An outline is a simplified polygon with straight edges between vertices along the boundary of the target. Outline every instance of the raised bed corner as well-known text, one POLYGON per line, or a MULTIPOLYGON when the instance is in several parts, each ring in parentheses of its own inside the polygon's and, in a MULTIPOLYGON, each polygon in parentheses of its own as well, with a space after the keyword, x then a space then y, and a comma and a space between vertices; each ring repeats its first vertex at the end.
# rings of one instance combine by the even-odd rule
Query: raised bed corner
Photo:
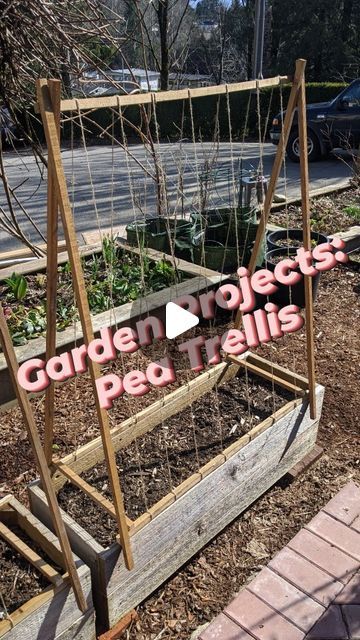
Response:
POLYGON ((75 596, 64 569, 59 572, 40 556, 40 549, 57 566, 61 567, 63 562, 61 549, 57 538, 27 509, 10 495, 0 500, 0 537, 27 561, 30 556, 34 565, 40 567, 40 571, 49 583, 47 588, 23 604, 17 609, 0 621, 0 638, 6 640, 24 640, 32 638, 39 640, 96 640, 95 617, 92 598, 90 569, 78 558, 75 559, 79 578, 88 607, 85 613, 81 614, 76 603, 75 596), (17 535, 12 530, 13 525, 24 534, 36 545, 36 552, 17 535))

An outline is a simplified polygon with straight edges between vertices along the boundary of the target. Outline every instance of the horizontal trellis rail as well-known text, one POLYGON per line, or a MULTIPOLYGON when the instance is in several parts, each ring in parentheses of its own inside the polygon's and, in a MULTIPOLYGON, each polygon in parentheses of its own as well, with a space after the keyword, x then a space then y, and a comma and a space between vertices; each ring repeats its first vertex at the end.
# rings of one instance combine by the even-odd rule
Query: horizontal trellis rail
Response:
POLYGON ((189 89, 185 89, 156 92, 148 92, 140 94, 122 95, 116 95, 104 97, 69 99, 62 100, 60 107, 62 112, 68 112, 82 110, 119 107, 119 103, 122 107, 133 105, 149 104, 154 100, 158 103, 189 99, 213 95, 219 95, 244 91, 266 88, 276 87, 291 82, 292 78, 289 76, 275 76, 268 79, 247 81, 242 82, 189 89))

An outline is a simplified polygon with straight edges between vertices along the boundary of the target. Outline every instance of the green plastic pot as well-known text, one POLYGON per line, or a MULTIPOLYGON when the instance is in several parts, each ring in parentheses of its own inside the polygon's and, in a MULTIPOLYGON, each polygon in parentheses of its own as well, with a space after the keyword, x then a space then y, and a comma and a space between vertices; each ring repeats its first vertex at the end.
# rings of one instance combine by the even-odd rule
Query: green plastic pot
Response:
POLYGON ((128 224, 126 227, 127 241, 130 246, 146 246, 146 233, 149 225, 149 221, 139 221, 128 224))
POLYGON ((206 239, 216 241, 227 245, 237 237, 240 243, 244 234, 242 229, 252 225, 256 226, 256 210, 248 207, 236 210, 226 208, 209 210, 203 213, 205 214, 195 213, 191 214, 191 219, 194 223, 197 231, 204 230, 206 239))
POLYGON ((194 246, 193 252, 195 264, 205 264, 205 267, 220 272, 231 272, 236 270, 238 261, 238 253, 236 247, 226 247, 219 242, 211 240, 207 240, 204 245, 194 246))
POLYGON ((167 219, 158 217, 151 219, 150 223, 145 233, 148 247, 170 254, 172 249, 178 257, 183 257, 187 259, 191 257, 192 241, 194 230, 194 225, 192 221, 181 219, 167 219))

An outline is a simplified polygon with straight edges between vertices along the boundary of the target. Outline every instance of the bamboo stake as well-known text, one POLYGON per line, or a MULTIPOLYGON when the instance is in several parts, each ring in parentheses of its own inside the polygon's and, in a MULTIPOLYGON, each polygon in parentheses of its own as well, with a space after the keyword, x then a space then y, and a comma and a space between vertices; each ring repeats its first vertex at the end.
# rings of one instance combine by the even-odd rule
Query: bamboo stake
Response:
MULTIPOLYGON (((84 276, 81 264, 74 222, 61 155, 60 145, 47 82, 47 80, 37 80, 37 94, 48 147, 51 151, 50 159, 53 166, 53 173, 71 267, 75 292, 85 344, 88 345, 94 338, 90 312, 87 297, 84 276)), ((119 535, 124 555, 125 565, 130 570, 133 566, 133 561, 129 535, 120 483, 116 465, 116 459, 110 433, 110 426, 107 412, 101 408, 96 388, 96 381, 101 375, 101 367, 91 360, 89 360, 89 369, 95 400, 98 419, 116 514, 119 531, 119 535)))
MULTIPOLYGON (((311 251, 310 207, 309 194, 308 150, 307 149, 307 126, 306 107, 305 78, 303 74, 298 95, 299 146, 300 150, 301 197, 303 236, 303 244, 305 249, 311 251)), ((304 275, 305 301, 305 309, 307 361, 309 388, 310 418, 316 419, 316 395, 315 388, 316 384, 315 375, 315 371, 313 311, 312 277, 304 275)))
MULTIPOLYGON (((57 300, 57 263, 58 257, 57 253, 58 243, 58 204, 56 190, 55 179, 53 173, 53 162, 51 158, 52 152, 50 147, 48 153, 49 157, 48 172, 47 197, 47 301, 46 359, 47 361, 56 354, 56 322, 57 300)), ((52 456, 54 425, 55 399, 55 385, 52 380, 46 391, 45 402, 45 416, 44 447, 46 459, 49 467, 52 463, 52 456)), ((54 116, 59 143, 60 145, 60 117, 61 83, 59 80, 49 80, 48 85, 54 116)))
POLYGON ((46 495, 55 531, 60 543, 64 557, 65 563, 74 592, 79 609, 84 613, 87 609, 87 605, 79 578, 77 572, 67 534, 61 515, 50 473, 40 439, 31 405, 25 391, 20 385, 17 378, 18 366, 15 353, 7 325, 2 305, 0 303, 0 341, 5 357, 11 377, 31 445, 39 471, 43 488, 46 495))

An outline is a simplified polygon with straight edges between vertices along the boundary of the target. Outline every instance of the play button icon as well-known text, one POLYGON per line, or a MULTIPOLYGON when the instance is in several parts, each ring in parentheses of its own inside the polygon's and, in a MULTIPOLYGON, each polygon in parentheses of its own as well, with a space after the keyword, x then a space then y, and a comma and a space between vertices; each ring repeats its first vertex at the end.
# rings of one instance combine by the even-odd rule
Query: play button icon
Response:
POLYGON ((166 304, 166 336, 169 340, 175 338, 190 329, 196 326, 199 322, 199 318, 193 314, 172 302, 166 304))

